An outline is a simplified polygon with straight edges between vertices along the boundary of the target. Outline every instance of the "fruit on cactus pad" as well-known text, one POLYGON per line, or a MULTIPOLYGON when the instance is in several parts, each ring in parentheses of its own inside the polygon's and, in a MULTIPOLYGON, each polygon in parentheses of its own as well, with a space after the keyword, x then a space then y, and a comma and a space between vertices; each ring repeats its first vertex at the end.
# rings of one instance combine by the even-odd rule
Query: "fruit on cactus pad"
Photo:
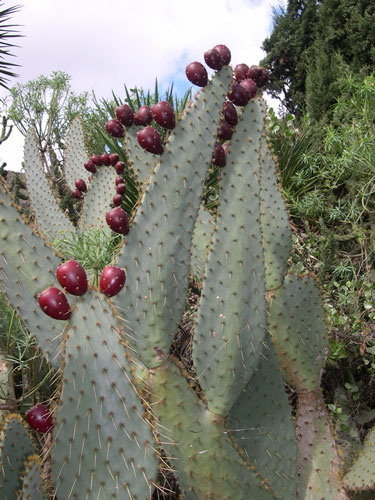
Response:
POLYGON ((87 192, 87 186, 84 180, 83 179, 79 179, 75 181, 75 185, 78 190, 82 192, 87 192))
POLYGON ((248 103, 249 99, 249 96, 246 90, 238 83, 233 83, 227 97, 231 101, 236 105, 239 106, 244 106, 248 103))
POLYGON ((247 78, 240 82, 240 84, 246 91, 249 97, 249 98, 253 98, 256 94, 257 90, 257 86, 255 82, 251 79, 247 78))
POLYGON ((121 206, 123 198, 122 195, 118 194, 117 194, 113 196, 113 200, 112 200, 114 207, 121 206))
POLYGON ((124 171, 125 167, 125 163, 121 161, 118 161, 115 165, 115 169, 117 174, 121 174, 124 171))
POLYGON ((235 77, 237 81, 241 81, 246 78, 246 75, 249 69, 248 65, 242 63, 237 65, 236 65, 234 69, 234 77, 235 77))
POLYGON ((127 235, 129 231, 129 219, 127 213, 119 206, 109 211, 106 215, 106 221, 110 228, 115 232, 120 234, 127 235))
POLYGON ((151 109, 148 105, 144 105, 139 108, 135 117, 135 121, 136 125, 140 125, 145 126, 150 124, 152 120, 152 114, 151 109))
POLYGON ((233 134, 233 127, 232 127, 224 120, 222 120, 219 125, 218 138, 221 140, 230 140, 233 134))
POLYGON ((25 416, 27 421, 31 428, 40 432, 45 433, 50 432, 54 426, 51 416, 48 409, 45 405, 41 404, 37 404, 37 405, 31 408, 27 411, 25 416))
POLYGON ((62 291, 55 287, 49 287, 41 293, 38 297, 38 302, 43 312, 54 319, 61 320, 66 320, 70 318, 71 312, 69 304, 65 295, 62 291))
POLYGON ((90 158, 90 160, 95 164, 93 165, 100 166, 101 166, 102 162, 101 163, 100 155, 96 154, 93 154, 90 158))
POLYGON ((176 124, 175 119, 175 115, 174 110, 170 103, 166 101, 161 101, 154 105, 153 105, 151 109, 153 118, 159 125, 167 129, 173 129, 176 124))
POLYGON ((109 155, 106 153, 102 153, 100 157, 101 161, 102 164, 106 166, 110 166, 110 164, 111 164, 109 155))
POLYGON ((208 76, 206 68, 202 64, 198 62, 192 62, 186 67, 185 72, 187 77, 190 82, 200 87, 204 87, 208 81, 208 76))
POLYGON ((96 173, 96 168, 95 164, 92 160, 88 160, 88 161, 84 163, 84 168, 88 171, 92 173, 96 173))
POLYGON ((115 108, 115 113, 117 118, 124 126, 128 127, 134 124, 134 114, 132 110, 129 105, 125 104, 122 105, 115 108))
POLYGON ((220 70, 224 65, 224 61, 219 52, 215 49, 210 49, 204 53, 204 59, 207 65, 211 68, 215 70, 220 70))
POLYGON ((230 125, 235 126, 238 122, 238 117, 237 112, 235 106, 230 102, 228 101, 224 103, 224 105, 223 116, 225 121, 230 125))
POLYGON ((100 289, 106 296, 111 297, 119 293, 123 287, 125 283, 126 277, 125 271, 119 268, 113 266, 107 265, 103 270, 100 277, 100 284, 99 282, 100 289))
POLYGON ((231 53, 228 47, 222 44, 219 44, 212 48, 218 51, 224 62, 224 65, 229 65, 229 64, 231 60, 231 53))
POLYGON ((105 125, 107 132, 111 135, 116 138, 120 138, 124 137, 125 134, 123 126, 118 120, 114 119, 108 121, 105 125))
POLYGON ((109 154, 110 165, 111 164, 113 166, 117 165, 116 164, 119 160, 119 155, 116 153, 113 153, 109 154))
POLYGON ((68 292, 73 295, 79 296, 84 294, 87 290, 88 286, 87 276, 85 271, 80 263, 75 260, 70 260, 58 266, 56 272, 56 276, 61 286, 68 292))
POLYGON ((258 87, 263 87, 268 80, 269 76, 268 70, 263 67, 259 66, 252 65, 249 69, 246 75, 246 78, 250 78, 251 79, 255 82, 258 87))
POLYGON ((124 183, 119 183, 118 185, 117 183, 116 190, 117 194, 124 195, 126 191, 126 184, 124 183))
POLYGON ((224 167, 226 164, 226 157, 225 152, 222 145, 220 143, 216 143, 212 158, 213 163, 217 165, 217 166, 224 167))
POLYGON ((153 127, 149 126, 144 128, 137 132, 137 139, 140 145, 147 151, 151 153, 160 155, 163 151, 163 148, 160 135, 153 127))
POLYGON ((83 198, 83 194, 79 189, 75 189, 71 191, 72 198, 73 197, 77 199, 81 199, 83 198))

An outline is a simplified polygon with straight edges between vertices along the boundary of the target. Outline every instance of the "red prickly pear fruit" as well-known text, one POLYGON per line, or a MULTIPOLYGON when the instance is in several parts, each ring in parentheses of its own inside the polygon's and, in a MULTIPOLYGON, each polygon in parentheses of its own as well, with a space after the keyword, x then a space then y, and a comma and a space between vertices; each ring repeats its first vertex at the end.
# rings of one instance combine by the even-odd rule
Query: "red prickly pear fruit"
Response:
POLYGON ((125 167, 125 163, 121 161, 120 161, 116 163, 115 167, 116 173, 120 175, 124 171, 125 167))
POLYGON ((112 153, 109 155, 110 165, 115 166, 116 164, 119 160, 119 155, 115 153, 112 153))
POLYGON ((232 101, 235 105, 240 106, 244 106, 248 103, 249 99, 249 97, 247 91, 238 83, 233 83, 231 87, 230 91, 227 96, 230 101, 232 101))
POLYGON ((117 194, 124 195, 126 191, 126 187, 125 183, 121 183, 116 186, 116 190, 117 194))
POLYGON ((240 82, 240 84, 246 91, 249 97, 249 98, 253 98, 256 94, 257 90, 257 86, 255 82, 251 79, 247 78, 240 82))
POLYGON ((269 75, 268 71, 264 68, 260 66, 256 66, 254 65, 249 68, 249 69, 246 75, 246 78, 250 78, 251 79, 255 82, 258 87, 263 87, 268 80, 269 76, 269 75))
POLYGON ((116 185, 120 184, 124 183, 124 181, 123 177, 117 177, 115 180, 115 185, 118 186, 116 185))
POLYGON ((92 173, 96 173, 96 167, 93 161, 92 160, 88 160, 88 161, 84 163, 84 168, 88 171, 92 173))
POLYGON ((87 192, 87 186, 84 180, 83 179, 79 179, 75 181, 75 185, 77 189, 83 193, 83 192, 87 192))
POLYGON ((216 143, 212 158, 213 163, 218 166, 223 167, 226 165, 226 157, 225 152, 221 144, 220 143, 216 143))
POLYGON ((115 108, 115 113, 117 118, 124 126, 128 127, 134 124, 134 114, 132 110, 129 105, 125 104, 115 108))
POLYGON ((110 228, 115 232, 120 234, 127 235, 129 231, 129 219, 127 213, 119 206, 109 211, 106 215, 106 221, 110 228))
POLYGON ((32 429, 36 430, 42 433, 46 433, 51 431, 54 426, 53 420, 47 407, 40 403, 33 407, 28 410, 25 415, 26 420, 32 429))
POLYGON ((90 159, 94 164, 94 165, 99 166, 101 166, 102 162, 101 163, 100 155, 96 154, 93 154, 90 159))
POLYGON ((224 45, 220 44, 212 48, 218 51, 224 62, 224 65, 229 65, 229 64, 231 60, 231 53, 228 47, 224 45))
POLYGON ((233 134, 233 127, 230 126, 226 121, 222 120, 219 125, 218 138, 225 141, 226 140, 230 140, 233 134))
POLYGON ((176 123, 174 110, 170 103, 166 101, 162 101, 152 106, 151 110, 153 118, 159 125, 167 129, 171 129, 175 128, 176 123))
POLYGON ((83 194, 79 189, 75 189, 71 191, 71 196, 74 198, 78 199, 82 199, 83 198, 83 194))
POLYGON ((225 121, 230 125, 235 126, 238 122, 238 117, 236 109, 234 105, 230 102, 225 102, 224 105, 223 116, 225 121))
POLYGON ((160 155, 163 151, 163 148, 160 135, 153 127, 149 126, 144 128, 137 132, 137 139, 140 145, 147 151, 151 153, 160 155))
POLYGON ((135 121, 136 125, 139 125, 144 126, 149 125, 152 121, 152 114, 151 109, 148 105, 144 105, 139 108, 135 117, 135 121))
POLYGON ((192 62, 186 67, 185 72, 188 79, 191 83, 200 87, 204 87, 208 81, 208 76, 206 68, 202 64, 198 62, 192 62))
POLYGON ((65 295, 62 291, 55 287, 49 287, 38 296, 38 302, 43 312, 54 319, 63 320, 69 319, 71 315, 71 311, 67 299, 65 295))
POLYGON ((104 153, 100 156, 102 164, 106 166, 110 166, 110 159, 108 154, 106 153, 104 153))
POLYGON ((87 276, 85 271, 80 263, 74 260, 70 260, 58 266, 56 272, 56 276, 61 286, 68 292, 73 295, 78 296, 83 295, 87 291, 88 285, 87 276))
POLYGON ((227 155, 230 145, 230 142, 225 142, 222 146, 225 153, 227 155))
POLYGON ((224 62, 219 52, 215 49, 210 49, 204 53, 204 59, 207 65, 211 68, 215 70, 219 70, 224 66, 224 62))
POLYGON ((115 196, 114 194, 113 201, 112 199, 113 203, 114 207, 121 206, 123 198, 122 195, 118 194, 116 194, 115 196))
POLYGON ((249 69, 248 65, 247 65, 243 63, 235 66, 234 71, 234 75, 237 81, 241 81, 246 78, 246 74, 249 69))
POLYGON ((108 121, 105 125, 107 132, 111 135, 116 138, 120 138, 124 137, 125 134, 123 126, 120 121, 116 120, 117 119, 113 119, 108 121))
POLYGON ((101 274, 99 283, 100 289, 106 296, 111 297, 119 293, 123 287, 126 280, 126 276, 125 271, 119 268, 113 266, 107 265, 103 270, 101 274))

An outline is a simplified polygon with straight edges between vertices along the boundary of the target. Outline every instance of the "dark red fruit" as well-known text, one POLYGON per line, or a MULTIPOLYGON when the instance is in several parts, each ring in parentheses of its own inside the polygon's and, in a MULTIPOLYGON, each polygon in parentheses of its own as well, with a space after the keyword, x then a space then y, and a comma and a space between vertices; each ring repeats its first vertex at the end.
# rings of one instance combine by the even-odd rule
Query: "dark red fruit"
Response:
POLYGON ((219 52, 215 49, 210 49, 204 53, 204 59, 207 65, 211 68, 215 70, 220 70, 224 65, 224 61, 219 52))
POLYGON ((240 84, 246 91, 248 94, 249 98, 253 98, 256 94, 257 90, 257 86, 256 84, 252 79, 246 78, 246 79, 241 81, 240 84))
POLYGON ((219 125, 218 138, 225 141, 226 140, 230 140, 233 134, 233 127, 230 126, 226 121, 222 120, 219 125))
POLYGON ((230 102, 225 102, 224 105, 224 109, 223 113, 224 119, 229 125, 235 126, 238 122, 238 117, 236 109, 234 105, 230 102))
POLYGON ((79 179, 75 181, 75 185, 78 190, 82 192, 87 192, 87 186, 84 180, 83 179, 79 179))
POLYGON ((70 318, 71 312, 67 299, 65 295, 62 291, 55 287, 49 287, 38 296, 38 302, 42 310, 49 316, 55 319, 62 320, 66 320, 70 318))
POLYGON ((127 214, 121 207, 117 207, 107 212, 106 217, 106 221, 109 226, 114 232, 125 235, 129 233, 129 219, 127 214))
POLYGON ((212 158, 213 163, 217 165, 217 166, 224 167, 226 164, 226 157, 225 152, 221 144, 220 143, 216 143, 212 158))
POLYGON ((123 172, 125 168, 125 163, 120 161, 116 163, 115 167, 116 173, 120 175, 123 172))
POLYGON ((93 161, 92 160, 88 160, 88 161, 84 163, 84 166, 86 170, 92 173, 96 173, 96 167, 93 161))
POLYGON ((191 83, 200 87, 204 87, 208 81, 208 76, 206 68, 202 64, 198 62, 192 62, 186 67, 185 72, 188 79, 191 83))
POLYGON ((124 195, 126 191, 126 187, 125 183, 121 183, 116 186, 116 190, 117 194, 124 195))
POLYGON ((231 60, 231 53, 228 47, 224 45, 220 44, 213 47, 213 48, 218 51, 224 62, 224 65, 229 65, 229 64, 231 60))
POLYGON ((115 108, 115 112, 116 116, 121 123, 125 126, 128 127, 134 124, 134 114, 132 110, 129 105, 125 104, 115 108))
POLYGON ((37 404, 37 405, 31 408, 26 412, 25 416, 27 421, 31 428, 40 432, 45 433, 50 432, 54 426, 50 413, 48 409, 45 405, 41 404, 37 404))
POLYGON ((138 125, 145 126, 150 124, 152 120, 152 115, 151 108, 148 106, 144 105, 139 108, 135 117, 135 123, 138 125))
POLYGON ((83 198, 83 194, 79 189, 75 189, 71 191, 72 198, 73 197, 77 199, 81 199, 83 198))
POLYGON ((94 154, 90 157, 91 161, 95 164, 93 165, 100 166, 101 166, 102 163, 101 162, 100 155, 94 154))
POLYGON ((243 63, 235 66, 234 71, 234 75, 237 81, 241 81, 246 78, 246 74, 249 69, 248 65, 247 65, 243 63))
POLYGON ((233 102, 235 105, 240 106, 244 106, 248 103, 249 99, 249 97, 247 91, 238 83, 233 83, 231 87, 231 89, 227 96, 229 100, 233 102))
POLYGON ((124 183, 124 181, 123 177, 117 177, 115 181, 115 182, 116 187, 119 183, 120 184, 124 183))
POLYGON ((108 121, 105 125, 107 132, 111 135, 116 138, 120 138, 124 137, 125 134, 123 126, 118 120, 113 119, 108 121))
POLYGON ((226 154, 227 154, 230 146, 230 142, 225 142, 222 146, 225 153, 226 154))
POLYGON ((110 159, 108 154, 107 153, 103 153, 100 157, 102 164, 106 166, 110 166, 111 162, 110 164, 110 159))
POLYGON ((153 127, 149 126, 144 128, 137 132, 137 138, 140 145, 147 151, 151 153, 160 155, 163 151, 163 147, 161 142, 161 138, 158 132, 153 128, 153 127))
POLYGON ((110 164, 113 166, 117 165, 116 164, 119 160, 119 155, 115 153, 111 153, 109 156, 110 164))
POLYGON ((249 69, 246 75, 246 77, 251 79, 255 82, 258 87, 263 87, 268 80, 269 75, 268 71, 264 68, 260 66, 256 66, 254 65, 249 68, 249 69))
POLYGON ((162 101, 152 106, 151 110, 153 119, 161 126, 167 129, 173 129, 176 123, 174 110, 170 103, 166 101, 162 101))
POLYGON ((65 290, 71 294, 78 296, 83 295, 87 291, 88 285, 87 277, 86 273, 81 264, 74 260, 70 260, 58 266, 56 272, 56 276, 60 284, 65 290))
POLYGON ((106 266, 103 270, 100 277, 100 284, 99 282, 100 289, 106 296, 111 297, 119 293, 123 287, 126 280, 126 276, 125 271, 119 268, 112 266, 106 266))
POLYGON ((121 206, 123 198, 122 195, 118 194, 116 194, 115 196, 114 194, 113 201, 112 199, 113 203, 114 207, 121 206))

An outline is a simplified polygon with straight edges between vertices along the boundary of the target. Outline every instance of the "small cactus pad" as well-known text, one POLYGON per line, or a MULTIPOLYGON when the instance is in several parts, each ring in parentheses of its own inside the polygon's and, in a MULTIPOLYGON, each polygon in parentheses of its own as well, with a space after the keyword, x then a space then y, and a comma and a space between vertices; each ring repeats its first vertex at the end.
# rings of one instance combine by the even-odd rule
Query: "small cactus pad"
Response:
POLYGON ((362 490, 375 490, 375 427, 372 427, 366 436, 363 446, 358 457, 347 471, 343 479, 344 484, 346 489, 359 491, 362 490))
POLYGON ((264 261, 261 232, 259 222, 260 215, 259 186, 259 162, 257 153, 263 121, 263 113, 260 100, 256 99, 248 104, 240 117, 233 136, 231 147, 227 159, 227 166, 221 174, 220 204, 217 216, 211 251, 208 258, 195 330, 193 356, 194 365, 211 411, 225 415, 250 379, 257 365, 265 332, 266 317, 265 306, 264 261))
POLYGON ((101 228, 110 234, 111 231, 106 222, 106 213, 110 210, 113 196, 116 192, 115 179, 116 181, 117 174, 115 170, 111 165, 107 167, 103 166, 94 174, 87 193, 85 195, 85 201, 82 208, 81 217, 79 223, 79 227, 81 231, 94 228, 101 228))
POLYGON ((291 410, 278 367, 271 340, 267 334, 257 369, 253 376, 231 409, 227 419, 231 435, 252 463, 256 464, 270 486, 274 488, 279 498, 294 500, 296 495, 297 454, 295 429, 291 410))
POLYGON ((32 455, 27 458, 25 465, 25 469, 22 474, 22 487, 20 500, 43 500, 44 496, 41 487, 41 479, 40 460, 38 455, 32 455))
POLYGON ((178 368, 172 362, 168 361, 164 365, 155 370, 154 375, 150 381, 153 398, 153 410, 158 420, 162 437, 163 445, 176 471, 177 477, 185 500, 199 500, 211 498, 217 500, 273 500, 275 496, 270 487, 263 481, 263 471, 256 470, 248 461, 242 457, 227 436, 227 431, 222 421, 221 417, 207 410, 203 402, 199 400, 196 394, 178 368))
POLYGON ((55 271, 60 263, 60 258, 40 237, 33 233, 30 227, 25 223, 17 210, 12 204, 8 195, 0 183, 0 288, 5 294, 9 302, 16 310, 19 316, 25 323, 28 329, 36 338, 40 348, 47 359, 56 369, 59 365, 59 355, 62 329, 66 323, 46 316, 39 306, 37 298, 40 293, 51 285, 59 285, 55 276, 55 271))
POLYGON ((27 186, 33 210, 36 218, 37 224, 40 230, 47 239, 52 240, 62 235, 74 233, 75 229, 68 217, 61 211, 50 185, 44 172, 37 143, 36 134, 33 128, 30 128, 26 135, 24 149, 24 166, 27 186))
POLYGON ((226 92, 231 79, 231 70, 225 66, 198 95, 195 101, 178 122, 175 129, 171 132, 163 154, 147 186, 127 240, 127 245, 123 247, 116 265, 126 269, 127 281, 123 291, 116 298, 116 305, 121 298, 120 306, 125 309, 126 319, 136 339, 135 348, 147 366, 151 367, 158 364, 158 350, 168 352, 174 335, 183 313, 188 287, 191 254, 190 250, 194 225, 201 201, 206 174, 211 162, 214 141, 226 92))
POLYGON ((325 322, 325 317, 322 300, 319 290, 314 279, 309 276, 300 277, 293 275, 287 275, 282 287, 268 294, 268 312, 269 328, 282 370, 289 383, 299 392, 313 390, 319 386, 328 348, 328 334, 325 322))
POLYGON ((34 454, 35 450, 28 430, 21 417, 17 414, 9 414, 5 419, 0 432, 0 496, 1 500, 16 500, 17 494, 21 487, 21 474, 24 469, 24 462, 28 456, 34 454))
POLYGON ((156 478, 157 460, 152 448, 153 438, 149 423, 143 418, 144 409, 130 378, 131 371, 121 340, 121 335, 116 318, 112 314, 112 305, 101 293, 89 290, 79 301, 67 334, 62 380, 61 400, 53 433, 54 441, 52 452, 53 463, 52 472, 57 497, 63 499, 119 499, 129 498, 146 499, 151 497, 152 481, 156 478))
POLYGON ((84 167, 84 165, 89 159, 86 149, 85 135, 82 118, 78 117, 71 121, 66 138, 66 145, 64 155, 64 169, 65 179, 70 189, 73 190, 77 179, 83 179, 87 185, 88 184, 89 172, 84 167))

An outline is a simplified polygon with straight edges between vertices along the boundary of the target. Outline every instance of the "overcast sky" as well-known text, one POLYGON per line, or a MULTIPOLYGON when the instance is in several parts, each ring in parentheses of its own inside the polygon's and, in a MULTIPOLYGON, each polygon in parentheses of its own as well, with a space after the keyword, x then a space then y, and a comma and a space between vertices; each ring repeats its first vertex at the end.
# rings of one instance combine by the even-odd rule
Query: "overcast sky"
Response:
MULTIPOLYGON (((184 72, 187 64, 196 60, 203 62, 203 52, 220 43, 227 45, 232 53, 232 66, 240 63, 257 64, 265 55, 261 48, 262 41, 270 33, 272 26, 272 8, 283 2, 278 0, 63 0, 25 0, 19 11, 11 16, 12 23, 22 25, 18 28, 23 37, 16 42, 21 46, 12 51, 17 57, 12 59, 21 66, 16 70, 20 77, 11 80, 10 85, 25 83, 42 75, 49 75, 52 71, 61 70, 69 74, 74 92, 94 91, 97 97, 111 97, 111 90, 123 97, 124 82, 129 88, 135 86, 153 90, 156 76, 162 89, 166 89, 173 81, 176 89, 181 95, 189 85, 184 72)), ((6 160, 8 169, 19 171, 23 157, 23 137, 15 130, 9 139, 0 146, 0 164, 6 160)), ((6 0, 2 8, 19 4, 17 0, 13 2, 6 0)), ((7 90, 0 89, 0 98, 7 96, 7 90)))

